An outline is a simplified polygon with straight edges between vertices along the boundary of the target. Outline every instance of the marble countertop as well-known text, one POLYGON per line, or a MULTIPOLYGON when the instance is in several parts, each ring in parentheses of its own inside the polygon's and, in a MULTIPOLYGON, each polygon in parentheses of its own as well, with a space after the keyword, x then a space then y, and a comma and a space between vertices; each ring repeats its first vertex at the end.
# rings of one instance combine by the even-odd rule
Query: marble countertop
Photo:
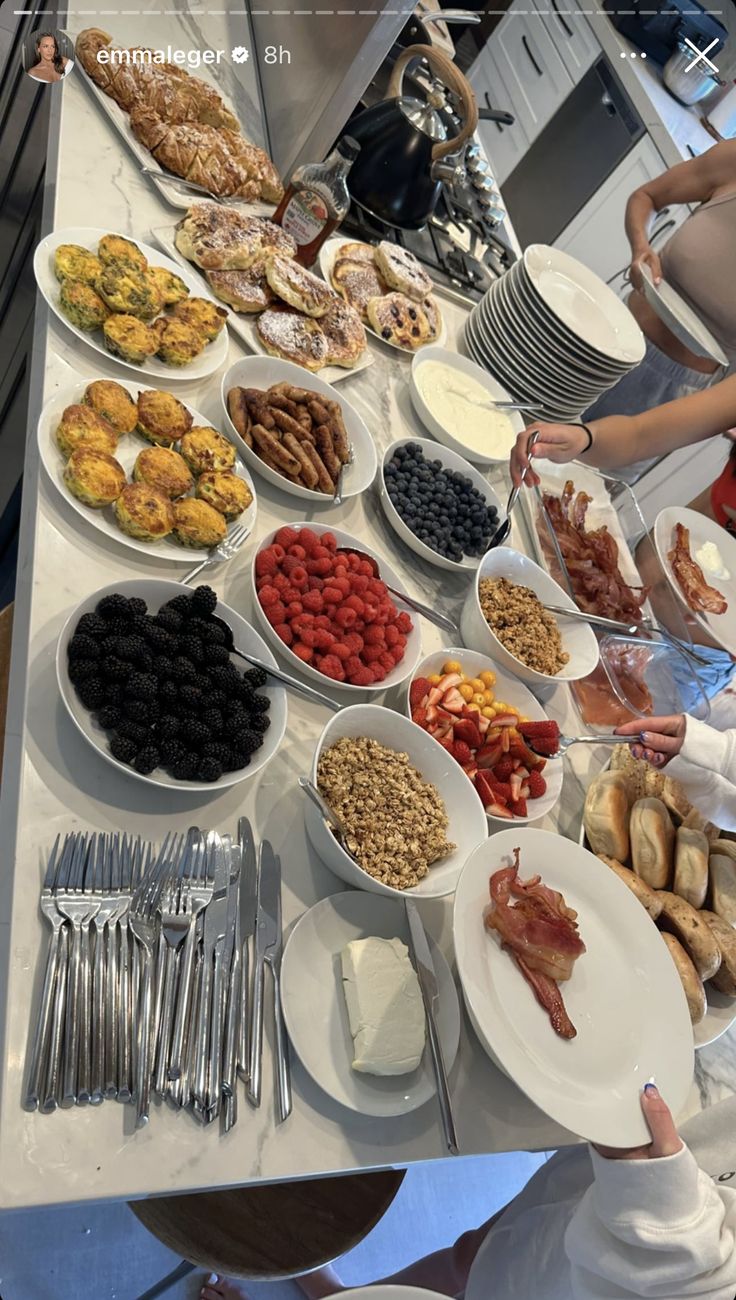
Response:
MULTIPOLYGON (((155 840, 174 824, 234 830, 239 813, 249 815, 258 833, 271 839, 284 864, 284 917, 286 932, 310 904, 342 887, 307 846, 296 776, 306 770, 326 715, 315 706, 289 696, 288 743, 258 776, 212 798, 149 787, 105 765, 76 731, 59 700, 54 667, 55 641, 68 614, 85 595, 118 579, 180 576, 183 570, 101 540, 64 500, 39 466, 35 424, 41 407, 60 387, 102 376, 130 378, 130 373, 79 342, 38 303, 6 746, 0 809, 4 867, 0 881, 0 955, 6 975, 0 1103, 0 1208, 177 1192, 441 1159, 444 1147, 434 1102, 407 1116, 375 1121, 334 1105, 294 1061, 294 1113, 279 1127, 273 1111, 271 1042, 266 1042, 264 1104, 255 1112, 242 1099, 238 1124, 228 1135, 196 1125, 188 1115, 155 1105, 148 1128, 134 1132, 132 1108, 111 1103, 41 1116, 21 1109, 23 1069, 31 1009, 37 1005, 45 937, 37 904, 43 865, 54 835, 78 828, 134 831, 155 840)), ((145 240, 151 228, 177 218, 146 180, 74 76, 65 83, 53 124, 48 170, 45 230, 89 222, 145 240)), ((487 1057, 464 1018, 459 1055, 451 1080, 462 1154, 555 1147, 575 1140, 533 1106, 487 1057)), ((458 616, 466 582, 424 564, 389 531, 373 491, 334 510, 317 512, 388 555, 410 591, 458 616)), ((340 383, 340 394, 356 405, 381 449, 398 436, 423 434, 409 402, 407 358, 372 342, 374 365, 340 383)), ((257 540, 277 524, 305 517, 297 500, 258 479, 259 512, 255 534, 237 560, 214 572, 211 580, 221 598, 248 617, 252 608, 248 569, 257 540)), ((691 1115, 736 1091, 736 1039, 732 1036, 700 1054, 685 1114, 691 1115)), ((561 801, 542 825, 577 839, 586 782, 607 756, 582 745, 567 763, 561 801)), ((218 374, 195 386, 176 381, 175 391, 217 424, 221 418, 218 374)), ((426 924, 451 960, 451 900, 428 901, 421 909, 426 924)), ((549 711, 567 731, 577 720, 567 688, 557 687, 548 703, 549 711)), ((445 302, 450 346, 457 343, 464 312, 445 302)), ((425 622, 421 630, 425 654, 451 641, 425 622)), ((228 365, 244 353, 230 338, 228 365)), ((508 487, 504 472, 492 476, 502 494, 508 487)), ((524 548, 523 527, 517 525, 515 543, 524 548)))

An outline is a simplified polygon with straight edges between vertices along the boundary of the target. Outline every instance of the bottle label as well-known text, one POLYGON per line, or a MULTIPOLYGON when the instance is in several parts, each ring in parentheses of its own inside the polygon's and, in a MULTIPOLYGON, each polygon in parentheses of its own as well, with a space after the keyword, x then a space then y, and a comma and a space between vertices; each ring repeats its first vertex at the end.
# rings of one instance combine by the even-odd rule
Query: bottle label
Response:
POLYGON ((308 245, 319 236, 330 215, 323 199, 313 190, 304 189, 293 195, 286 205, 281 222, 282 228, 293 237, 298 246, 308 245))

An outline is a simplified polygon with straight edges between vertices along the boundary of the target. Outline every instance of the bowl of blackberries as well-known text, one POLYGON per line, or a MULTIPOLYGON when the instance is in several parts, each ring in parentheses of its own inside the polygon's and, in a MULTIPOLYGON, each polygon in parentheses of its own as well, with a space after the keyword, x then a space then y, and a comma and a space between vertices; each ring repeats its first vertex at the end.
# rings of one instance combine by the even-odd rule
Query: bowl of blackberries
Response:
POLYGON ((500 500, 483 476, 458 454, 433 441, 417 439, 401 439, 392 443, 385 452, 380 470, 379 487, 380 500, 387 518, 396 532, 412 550, 434 565, 453 572, 466 572, 477 567, 496 529, 505 516, 500 500))
POLYGON ((277 750, 285 732, 287 708, 284 689, 262 670, 231 654, 231 645, 271 666, 277 666, 272 653, 260 635, 236 612, 219 602, 214 591, 205 585, 190 590, 174 580, 137 580, 114 584, 85 599, 70 616, 59 638, 56 661, 57 677, 63 701, 78 730, 104 758, 133 777, 169 788, 201 791, 224 788, 248 778, 263 767, 277 750))

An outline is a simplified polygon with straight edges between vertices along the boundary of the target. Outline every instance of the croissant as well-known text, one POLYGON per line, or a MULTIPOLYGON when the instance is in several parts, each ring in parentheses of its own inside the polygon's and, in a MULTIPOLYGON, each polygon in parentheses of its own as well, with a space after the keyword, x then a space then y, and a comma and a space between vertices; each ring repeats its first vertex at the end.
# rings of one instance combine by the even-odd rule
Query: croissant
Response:
POLYGON ((284 190, 278 171, 263 149, 247 141, 239 133, 222 129, 221 134, 225 136, 229 148, 233 156, 238 160, 249 175, 259 181, 261 197, 265 200, 278 203, 283 196, 284 190))
POLYGON ((150 151, 159 164, 175 174, 200 185, 221 197, 238 197, 250 202, 258 197, 261 191, 259 179, 250 177, 237 158, 232 155, 216 129, 200 123, 173 124, 164 121, 151 108, 136 106, 130 114, 130 124, 134 134, 150 151))

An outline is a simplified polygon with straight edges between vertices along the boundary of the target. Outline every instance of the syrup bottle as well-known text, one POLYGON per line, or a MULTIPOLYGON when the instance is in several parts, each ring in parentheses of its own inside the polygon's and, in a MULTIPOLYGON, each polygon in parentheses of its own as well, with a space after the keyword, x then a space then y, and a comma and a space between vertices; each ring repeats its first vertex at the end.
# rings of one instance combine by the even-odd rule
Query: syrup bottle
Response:
POLYGON ((296 260, 306 268, 313 264, 322 245, 337 227, 348 212, 350 201, 346 177, 360 150, 360 145, 349 136, 344 136, 323 163, 301 165, 294 173, 272 220, 290 234, 297 244, 296 260))

